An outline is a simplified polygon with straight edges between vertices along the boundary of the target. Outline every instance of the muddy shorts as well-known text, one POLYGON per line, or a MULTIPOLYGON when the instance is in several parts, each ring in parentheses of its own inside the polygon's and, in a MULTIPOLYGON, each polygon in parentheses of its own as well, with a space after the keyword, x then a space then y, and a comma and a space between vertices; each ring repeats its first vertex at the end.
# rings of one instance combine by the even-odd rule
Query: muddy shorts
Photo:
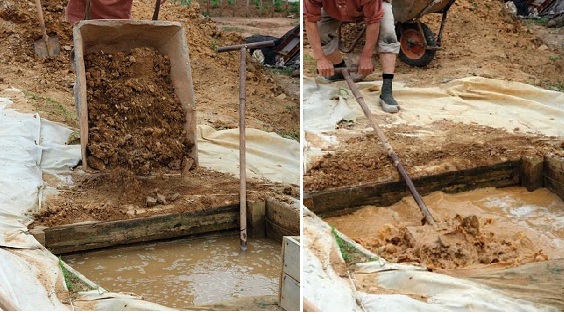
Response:
MULTIPOLYGON (((400 45, 396 35, 391 3, 383 1, 382 5, 384 12, 384 16, 380 23, 380 28, 377 49, 378 53, 399 53, 400 45)), ((329 55, 335 52, 338 48, 340 43, 339 34, 339 28, 342 22, 327 15, 323 9, 321 15, 321 19, 318 23, 322 48, 325 55, 329 55)))

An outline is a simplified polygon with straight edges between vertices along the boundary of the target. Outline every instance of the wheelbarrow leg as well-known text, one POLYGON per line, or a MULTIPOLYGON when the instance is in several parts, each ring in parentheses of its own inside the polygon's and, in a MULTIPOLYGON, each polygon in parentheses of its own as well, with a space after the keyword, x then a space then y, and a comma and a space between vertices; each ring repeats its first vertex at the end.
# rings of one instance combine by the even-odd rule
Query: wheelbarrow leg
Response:
POLYGON ((442 35, 447 16, 448 11, 452 5, 455 1, 456 0, 450 0, 446 7, 443 9, 442 13, 442 17, 440 29, 437 37, 436 44, 438 47, 442 47, 442 35))

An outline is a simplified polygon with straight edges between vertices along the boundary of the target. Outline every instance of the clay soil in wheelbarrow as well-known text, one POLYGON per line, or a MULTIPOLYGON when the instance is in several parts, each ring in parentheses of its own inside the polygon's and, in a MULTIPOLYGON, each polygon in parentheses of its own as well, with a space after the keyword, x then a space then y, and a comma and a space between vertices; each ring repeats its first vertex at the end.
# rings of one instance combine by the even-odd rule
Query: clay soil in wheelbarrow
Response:
POLYGON ((186 118, 173 86, 170 76, 170 62, 168 57, 151 48, 136 48, 129 51, 112 53, 97 52, 88 54, 85 59, 89 124, 89 139, 87 147, 88 165, 97 170, 120 168, 128 169, 139 175, 145 175, 158 171, 180 171, 182 166, 190 167, 188 156, 194 144, 187 139, 185 130, 186 118))

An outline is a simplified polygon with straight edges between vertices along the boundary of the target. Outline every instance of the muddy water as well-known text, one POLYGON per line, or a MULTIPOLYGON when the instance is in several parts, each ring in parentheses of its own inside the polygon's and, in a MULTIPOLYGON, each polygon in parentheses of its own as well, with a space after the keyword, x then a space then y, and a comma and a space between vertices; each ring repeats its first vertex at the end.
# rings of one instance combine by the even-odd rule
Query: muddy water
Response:
POLYGON ((175 308, 180 308, 192 305, 201 305, 221 302, 241 297, 277 295, 280 270, 280 244, 272 239, 253 239, 248 242, 248 248, 245 254, 240 253, 239 239, 237 235, 200 239, 185 239, 110 249, 70 255, 63 257, 65 262, 105 289, 114 292, 131 292, 141 296, 146 300, 175 308))
POLYGON ((424 197, 425 202, 432 211, 434 217, 440 224, 441 228, 437 230, 428 226, 421 226, 421 215, 417 206, 410 196, 388 208, 366 206, 351 214, 338 217, 325 218, 327 222, 381 256, 395 262, 417 262, 426 264, 432 268, 453 269, 479 264, 507 263, 513 265, 549 259, 564 258, 564 201, 544 188, 531 193, 520 187, 499 189, 490 188, 455 194, 436 192, 424 197))

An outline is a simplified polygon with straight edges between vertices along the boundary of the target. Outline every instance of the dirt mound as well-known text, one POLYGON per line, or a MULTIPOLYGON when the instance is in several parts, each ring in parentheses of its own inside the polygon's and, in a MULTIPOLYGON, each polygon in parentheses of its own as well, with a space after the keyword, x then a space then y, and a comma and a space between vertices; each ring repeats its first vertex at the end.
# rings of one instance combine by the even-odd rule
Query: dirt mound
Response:
POLYGON ((175 93, 170 76, 170 59, 153 49, 147 48, 137 48, 127 52, 119 52, 112 54, 97 52, 86 55, 85 59, 89 123, 88 164, 95 169, 102 170, 107 168, 124 167, 131 169, 139 175, 164 170, 180 170, 183 160, 187 158, 194 144, 187 139, 185 130, 186 116, 175 93))
MULTIPOLYGON (((76 120, 62 117, 76 117, 72 88, 75 78, 70 65, 70 55, 72 47, 72 26, 65 21, 64 11, 67 0, 42 0, 47 30, 50 36, 58 36, 62 49, 60 56, 40 58, 35 55, 33 42, 41 37, 36 15, 35 6, 30 2, 23 3, 13 0, 3 0, 0 4, 0 40, 3 44, 0 54, 0 90, 11 86, 25 91, 33 104, 33 111, 39 112, 44 118, 78 127, 76 120), (51 108, 46 104, 56 104, 56 108, 51 108)), ((239 57, 238 53, 216 53, 217 47, 244 43, 244 38, 235 33, 221 31, 211 19, 202 17, 203 10, 197 2, 192 2, 189 7, 174 1, 167 1, 160 10, 159 20, 178 21, 185 26, 194 83, 198 124, 208 124, 220 129, 238 127, 238 95, 239 57)), ((299 99, 295 97, 284 97, 285 90, 263 67, 248 62, 247 101, 247 126, 299 138, 299 99)), ((148 20, 152 18, 155 2, 151 0, 134 1, 132 13, 134 19, 148 20)))
MULTIPOLYGON (((404 125, 397 125, 383 130, 402 163, 412 178, 444 172, 484 166, 509 160, 518 160, 523 156, 543 156, 549 152, 564 155, 562 140, 527 134, 513 134, 489 127, 441 121, 424 128, 404 125), (435 136, 416 137, 404 135, 422 133, 429 132, 435 136)), ((342 140, 335 151, 327 154, 315 164, 304 176, 304 191, 318 191, 333 187, 354 186, 362 183, 377 182, 400 179, 396 169, 376 136, 372 133, 342 140)))
MULTIPOLYGON (((506 11, 504 1, 498 0, 489 1, 459 0, 454 3, 449 11, 442 38, 443 49, 438 51, 430 64, 422 68, 411 67, 398 60, 395 80, 407 83, 410 86, 430 86, 469 76, 478 76, 522 82, 550 89, 564 90, 564 57, 562 49, 548 43, 551 39, 547 39, 546 26, 538 27, 534 21, 520 20, 506 11)), ((441 19, 440 14, 427 14, 422 19, 436 35, 439 31, 441 19)), ((311 56, 311 49, 305 49, 304 68, 306 75, 315 76, 315 61, 311 56)), ((348 47, 356 34, 354 26, 350 26, 344 29, 345 37, 344 45, 348 47)), ((548 35, 557 36, 559 44, 564 41, 564 28, 560 28, 548 35)), ((367 80, 381 80, 381 69, 378 64, 375 73, 367 77, 367 80)), ((355 51, 358 53, 362 50, 363 38, 355 51)), ((357 56, 349 56, 354 61, 357 56)))
POLYGON ((390 225, 380 231, 378 237, 370 239, 355 239, 364 246, 372 250, 384 258, 392 262, 402 263, 407 262, 414 262, 422 264, 431 269, 452 269, 461 268, 476 264, 491 264, 500 263, 521 264, 538 261, 547 260, 547 256, 540 251, 529 254, 522 253, 531 249, 530 243, 518 237, 510 239, 496 237, 494 233, 481 230, 481 225, 491 223, 491 219, 480 219, 474 215, 463 217, 457 215, 452 221, 448 222, 449 227, 439 232, 428 226, 422 226, 394 227, 390 225))

